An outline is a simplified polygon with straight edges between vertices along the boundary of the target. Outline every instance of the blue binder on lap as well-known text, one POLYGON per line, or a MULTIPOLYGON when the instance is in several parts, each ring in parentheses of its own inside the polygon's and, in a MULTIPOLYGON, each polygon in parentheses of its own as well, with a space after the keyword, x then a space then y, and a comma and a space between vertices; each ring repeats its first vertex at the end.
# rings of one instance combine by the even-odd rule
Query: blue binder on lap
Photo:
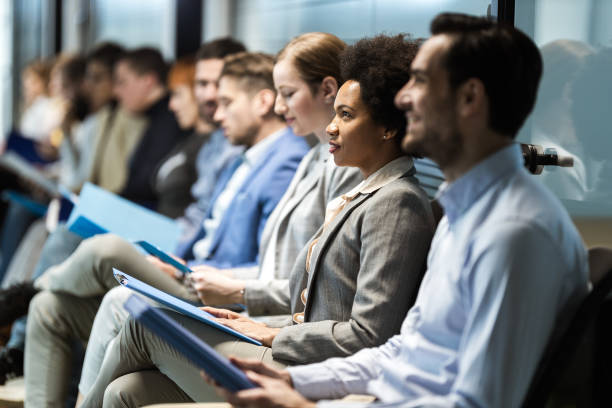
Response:
POLYGON ((138 321, 181 353, 197 366, 203 370, 218 383, 223 387, 233 392, 256 387, 256 385, 249 380, 244 373, 219 354, 211 347, 162 312, 149 305, 137 296, 132 294, 124 304, 125 309, 138 321))
POLYGON ((250 343, 258 345, 262 345, 260 342, 245 335, 233 329, 221 324, 216 321, 214 316, 183 300, 155 288, 114 268, 112 269, 116 280, 122 285, 131 289, 158 302, 163 305, 182 314, 186 315, 215 328, 250 343))
POLYGON ((145 250, 149 254, 156 257, 163 262, 171 265, 184 274, 188 274, 193 272, 190 268, 183 264, 179 262, 171 256, 166 253, 154 245, 146 241, 137 241, 135 243, 145 250))

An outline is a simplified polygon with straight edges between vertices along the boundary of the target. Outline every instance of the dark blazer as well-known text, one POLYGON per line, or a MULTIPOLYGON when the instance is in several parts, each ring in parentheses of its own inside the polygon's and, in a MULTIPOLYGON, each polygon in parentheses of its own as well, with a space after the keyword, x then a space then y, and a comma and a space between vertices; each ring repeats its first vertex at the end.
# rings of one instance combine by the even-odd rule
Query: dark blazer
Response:
POLYGON ((306 271, 305 264, 309 243, 300 253, 290 277, 292 313, 304 311, 305 323, 283 327, 272 343, 273 358, 291 364, 313 363, 332 357, 345 357, 365 348, 380 345, 399 331, 405 315, 414 302, 425 267, 426 256, 434 230, 433 216, 426 193, 421 189, 413 175, 415 168, 410 168, 408 173, 373 192, 357 196, 334 218, 324 231, 320 229, 314 238, 320 238, 312 254, 310 275, 306 271), (299 294, 308 287, 307 303, 304 308, 299 294))
MULTIPOLYGON (((295 136, 288 127, 259 160, 234 197, 223 217, 211 244, 209 257, 203 262, 220 268, 244 267, 256 265, 260 240, 266 221, 280 200, 289 185, 300 162, 309 149, 305 139, 295 136)), ((230 164, 220 177, 215 188, 208 216, 212 213, 215 201, 225 188, 237 166, 230 164)), ((186 259, 193 258, 192 247, 200 239, 204 238, 203 229, 187 246, 187 251, 183 255, 186 259)))

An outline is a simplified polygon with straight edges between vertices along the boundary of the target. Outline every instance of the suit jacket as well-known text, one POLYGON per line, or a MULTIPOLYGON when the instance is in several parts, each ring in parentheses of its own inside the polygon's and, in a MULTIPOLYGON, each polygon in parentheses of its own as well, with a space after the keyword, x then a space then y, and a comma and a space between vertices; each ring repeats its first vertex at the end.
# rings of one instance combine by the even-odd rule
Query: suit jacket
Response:
POLYGON ((260 262, 263 262, 265 252, 273 242, 275 251, 274 264, 274 279, 265 281, 254 279, 245 281, 245 302, 250 315, 274 315, 290 313, 290 293, 288 276, 301 250, 324 222, 326 204, 334 198, 350 190, 363 180, 361 173, 357 168, 336 166, 328 151, 328 144, 319 144, 311 149, 300 165, 288 189, 269 219, 263 232, 260 250, 260 262))
MULTIPOLYGON (((294 135, 288 127, 258 161, 238 191, 224 214, 211 244, 208 258, 202 262, 220 268, 246 267, 256 265, 261 235, 267 220, 286 190, 300 162, 309 149, 305 141, 294 135)), ((231 164, 222 174, 217 183, 211 203, 215 202, 218 197, 225 188, 237 166, 231 164)), ((204 229, 187 246, 187 251, 181 255, 187 259, 193 258, 192 247, 200 239, 204 237, 204 229)), ((211 215, 214 204, 210 205, 207 216, 211 215)))
POLYGON ((304 311, 304 323, 283 327, 272 343, 273 358, 291 364, 301 364, 317 362, 332 357, 345 357, 365 348, 379 345, 398 332, 407 312, 414 302, 425 267, 426 256, 434 230, 433 217, 427 196, 413 176, 414 168, 410 167, 409 172, 375 191, 355 197, 330 223, 324 230, 320 229, 314 237, 319 240, 311 256, 310 275, 305 268, 308 245, 301 251, 290 277, 292 313, 304 311), (309 288, 305 308, 300 299, 303 288, 309 288))

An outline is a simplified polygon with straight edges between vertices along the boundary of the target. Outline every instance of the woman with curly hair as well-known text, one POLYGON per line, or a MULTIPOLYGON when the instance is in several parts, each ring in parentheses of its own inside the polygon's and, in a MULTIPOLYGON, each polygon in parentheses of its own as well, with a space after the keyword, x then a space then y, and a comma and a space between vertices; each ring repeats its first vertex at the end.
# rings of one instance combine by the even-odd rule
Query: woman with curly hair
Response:
MULTIPOLYGON (((250 344, 184 316, 169 312, 172 317, 222 354, 255 358, 279 366, 318 362, 330 357, 348 356, 364 348, 382 344, 399 331, 403 318, 413 303, 424 269, 426 255, 435 226, 426 193, 418 186, 412 159, 402 153, 400 143, 406 128, 405 117, 393 104, 394 95, 409 79, 409 68, 418 44, 401 36, 381 36, 359 41, 345 50, 340 57, 341 74, 346 81, 339 90, 334 103, 334 116, 327 128, 329 148, 337 165, 359 168, 365 181, 328 203, 324 223, 298 255, 290 275, 292 319, 280 327, 270 327, 227 310, 206 308, 219 322, 262 342, 262 346, 250 344)), ((128 320, 107 356, 95 385, 81 407, 112 406, 120 402, 129 406, 162 402, 199 401, 219 400, 214 390, 200 378, 198 370, 183 356, 133 320, 128 320)))

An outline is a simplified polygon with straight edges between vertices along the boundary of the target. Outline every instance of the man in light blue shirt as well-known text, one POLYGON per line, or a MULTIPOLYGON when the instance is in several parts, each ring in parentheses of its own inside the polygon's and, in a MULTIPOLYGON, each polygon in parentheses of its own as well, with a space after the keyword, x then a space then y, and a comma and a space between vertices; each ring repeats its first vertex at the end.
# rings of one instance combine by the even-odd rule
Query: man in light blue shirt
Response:
MULTIPOLYGON (((376 406, 507 407, 520 406, 548 340, 554 330, 570 317, 588 290, 588 268, 585 248, 567 213, 556 198, 523 169, 520 150, 513 140, 533 106, 542 67, 539 51, 530 39, 516 29, 498 25, 486 19, 454 14, 442 14, 432 22, 432 38, 425 42, 412 64, 412 80, 396 95, 396 105, 405 111, 409 124, 403 146, 405 150, 431 158, 439 165, 447 181, 440 188, 438 199, 445 212, 434 237, 428 259, 428 268, 414 306, 407 314, 400 333, 380 347, 363 350, 350 357, 331 359, 321 363, 276 370, 257 362, 234 360, 259 387, 226 396, 236 406, 300 406, 327 405, 326 399, 340 398, 348 394, 370 394, 377 398, 376 406)), ((363 404, 344 402, 342 406, 359 406, 363 404)))

